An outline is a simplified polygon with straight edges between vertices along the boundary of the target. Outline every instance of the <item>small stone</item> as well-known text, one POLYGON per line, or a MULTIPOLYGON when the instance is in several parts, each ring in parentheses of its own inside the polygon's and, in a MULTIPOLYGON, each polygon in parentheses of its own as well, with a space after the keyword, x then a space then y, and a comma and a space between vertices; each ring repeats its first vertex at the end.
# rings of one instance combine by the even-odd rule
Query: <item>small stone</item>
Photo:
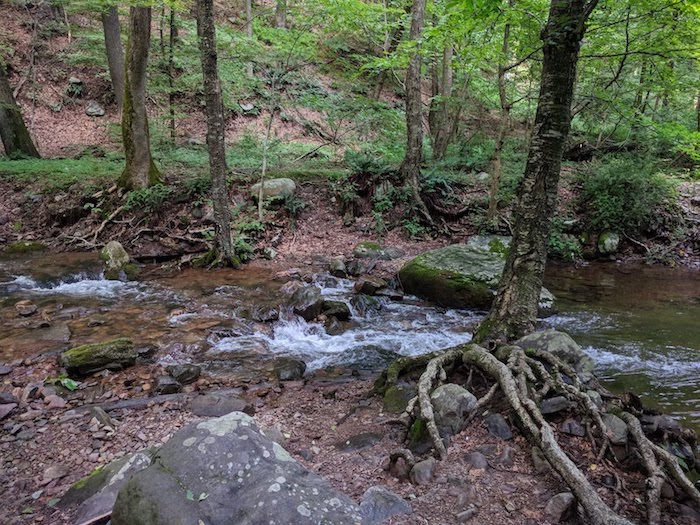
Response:
POLYGON ((5 392, 0 392, 0 404, 3 404, 18 403, 19 401, 17 397, 9 393, 5 392))
POLYGON ((492 436, 498 437, 504 440, 509 440, 513 438, 512 432, 504 417, 501 414, 495 413, 487 415, 484 421, 489 432, 492 436))
POLYGON ((104 107, 97 102, 98 101, 90 100, 86 102, 85 110, 85 114, 90 117, 101 117, 105 115, 105 111, 104 107))
POLYGON ((13 370, 12 367, 5 365, 0 365, 0 376, 3 375, 8 375, 13 370))
POLYGON ((540 412, 544 415, 552 414, 560 412, 566 410, 570 408, 571 404, 565 397, 561 396, 556 396, 554 397, 545 399, 541 402, 540 407, 540 412))
POLYGON ((461 512, 456 515, 457 522, 461 523, 465 523, 470 520, 477 515, 478 512, 477 509, 473 507, 461 512))
POLYGON ((559 426, 559 430, 564 433, 567 434, 580 437, 583 437, 587 434, 584 428, 579 422, 572 418, 570 418, 562 422, 559 426))
POLYGON ((53 465, 45 469, 43 474, 43 478, 44 484, 48 484, 51 480, 59 479, 65 476, 69 473, 69 469, 64 465, 57 464, 59 465, 53 465))
POLYGON ((329 272, 332 276, 340 278, 347 278, 347 270, 344 258, 340 257, 334 257, 329 262, 329 272))
POLYGON ((345 452, 355 451, 370 447, 382 440, 383 435, 375 432, 366 432, 351 436, 345 440, 339 441, 335 445, 338 450, 345 452))
POLYGON ((49 395, 44 398, 44 402, 47 404, 49 409, 60 409, 65 408, 66 404, 66 400, 61 397, 57 395, 49 395))
POLYGON ((496 461, 496 463, 503 467, 508 468, 512 467, 514 463, 514 458, 516 453, 516 449, 514 447, 506 446, 503 451, 499 457, 496 461))
POLYGON ((360 511, 368 524, 378 524, 382 523, 390 517, 402 514, 412 514, 412 507, 402 498, 383 486, 372 486, 363 494, 360 505, 360 511))
POLYGON ((306 365, 304 361, 289 357, 282 357, 275 360, 273 367, 276 377, 281 381, 294 381, 302 379, 306 369, 306 365))
POLYGON ((213 393, 201 395, 192 400, 189 406, 189 410, 195 415, 209 417, 220 417, 235 411, 240 411, 249 414, 254 413, 254 407, 246 401, 232 394, 228 395, 222 394, 213 393))
POLYGON ((16 434, 17 439, 27 441, 31 440, 35 436, 35 432, 30 429, 26 429, 21 431, 16 434))
POLYGON ((473 469, 484 469, 488 468, 488 461, 486 457, 482 453, 478 452, 470 452, 465 455, 465 462, 473 469))
POLYGON ((368 295, 375 295, 379 290, 384 288, 387 286, 387 282, 383 279, 366 275, 359 278, 357 282, 355 283, 354 288, 356 292, 361 293, 368 295))
POLYGON ((541 451, 538 447, 532 447, 531 457, 532 459, 534 469, 536 473, 541 474, 547 472, 550 468, 549 464, 541 451))
POLYGON ((571 492, 562 492, 550 498, 545 507, 545 514, 551 523, 561 523, 566 517, 568 513, 573 507, 575 499, 571 492))
POLYGON ((180 392, 182 388, 182 385, 172 377, 164 375, 157 377, 155 385, 155 394, 172 394, 180 392))
POLYGON ((409 476, 412 483, 416 485, 427 485, 432 479, 437 466, 437 461, 433 458, 429 458, 415 464, 411 470, 409 476))
POLYGON ((0 404, 0 420, 4 419, 6 417, 18 406, 17 403, 8 403, 6 404, 0 404))
POLYGON ((613 445, 626 445, 628 441, 628 429, 626 423, 616 415, 608 413, 609 414, 603 414, 602 418, 606 428, 606 434, 613 445))
POLYGON ((15 304, 15 308, 18 314, 23 317, 29 317, 37 312, 38 308, 35 304, 28 300, 21 300, 15 304))
POLYGON ((200 377, 201 371, 201 367, 193 364, 186 363, 184 364, 171 365, 166 367, 166 371, 179 383, 183 385, 189 384, 195 381, 200 377))

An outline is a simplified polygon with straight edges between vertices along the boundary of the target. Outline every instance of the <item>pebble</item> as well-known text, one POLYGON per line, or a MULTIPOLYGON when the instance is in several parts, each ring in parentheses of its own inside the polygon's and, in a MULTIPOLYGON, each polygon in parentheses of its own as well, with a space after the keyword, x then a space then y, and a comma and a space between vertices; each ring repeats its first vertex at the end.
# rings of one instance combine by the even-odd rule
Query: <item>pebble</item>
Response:
POLYGON ((470 508, 457 514, 456 518, 459 523, 464 523, 470 520, 477 515, 478 511, 474 508, 470 508))
POLYGON ((59 396, 54 394, 54 395, 45 396, 44 401, 48 406, 49 409, 58 409, 65 408, 67 402, 63 398, 59 396))
POLYGON ((498 437, 504 440, 509 440, 513 438, 512 432, 504 417, 501 414, 495 413, 487 415, 484 421, 488 430, 491 435, 498 437))
POLYGON ((7 375, 12 372, 13 368, 9 366, 5 365, 0 365, 0 375, 7 375))

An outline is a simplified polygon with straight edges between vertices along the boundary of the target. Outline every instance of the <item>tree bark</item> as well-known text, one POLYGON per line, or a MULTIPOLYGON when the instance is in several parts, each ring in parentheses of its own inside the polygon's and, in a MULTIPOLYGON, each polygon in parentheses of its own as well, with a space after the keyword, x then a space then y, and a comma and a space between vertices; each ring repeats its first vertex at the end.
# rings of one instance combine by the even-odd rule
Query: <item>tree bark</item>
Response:
POLYGON ((122 135, 126 161, 125 168, 118 182, 119 186, 126 189, 143 188, 164 182, 162 176, 153 161, 150 148, 150 136, 146 106, 146 77, 151 28, 151 8, 143 7, 130 7, 129 34, 126 51, 124 105, 122 113, 122 135))
POLYGON ((168 64, 168 88, 169 125, 171 142, 175 145, 176 137, 175 100, 175 88, 174 83, 175 71, 174 52, 177 35, 177 28, 175 14, 175 10, 171 5, 170 9, 169 26, 168 64))
POLYGON ((199 38, 207 117, 207 142, 212 183, 212 198, 219 258, 224 264, 238 266, 240 262, 235 253, 231 235, 228 188, 226 180, 227 169, 225 155, 225 121, 218 70, 215 28, 213 10, 213 0, 197 0, 197 28, 199 38))
MULTIPOLYGON (((506 64, 509 58, 510 23, 506 23, 504 29, 501 58, 498 69, 497 81, 501 114, 498 134, 492 159, 492 171, 489 192, 489 205, 487 215, 487 221, 492 222, 496 216, 498 205, 498 194, 500 187, 500 182, 502 175, 502 152, 507 133, 510 127, 510 106, 507 99, 506 72, 506 64)), ((509 7, 512 7, 512 0, 509 0, 509 7)))
POLYGON ((40 156, 34 144, 27 128, 24 122, 21 111, 15 100, 9 81, 5 65, 0 62, 0 136, 7 156, 11 158, 26 157, 32 157, 39 158, 40 156))
MULTIPOLYGON (((245 0, 245 7, 246 23, 245 28, 246 32, 246 36, 251 39, 253 38, 253 21, 252 4, 252 0, 245 0)), ((246 64, 246 71, 248 77, 253 77, 254 73, 254 65, 252 61, 246 64)))
POLYGON ((598 0, 551 0, 548 20, 542 34, 544 56, 539 97, 534 129, 523 180, 520 185, 514 211, 514 233, 497 294, 489 314, 477 331, 476 340, 512 340, 534 330, 547 253, 548 238, 557 200, 557 193, 563 149, 570 129, 571 109, 579 50, 585 31, 586 20, 598 0))
POLYGON ((286 29, 287 25, 286 23, 287 11, 287 0, 276 0, 275 17, 275 24, 276 28, 286 29))
POLYGON ((452 96, 453 74, 452 64, 453 48, 451 44, 447 43, 443 49, 441 74, 438 85, 438 94, 440 100, 435 109, 436 113, 435 128, 433 135, 433 159, 438 160, 443 159, 446 153, 447 149, 452 137, 452 132, 453 128, 451 110, 453 106, 450 100, 452 96))
POLYGON ((123 106, 124 84, 124 53, 121 40, 120 24, 117 6, 111 6, 101 13, 101 17, 109 71, 112 85, 119 111, 121 111, 123 106))
POLYGON ((406 73, 405 88, 405 106, 407 133, 407 143, 405 157, 400 169, 400 173, 404 183, 411 189, 414 202, 423 218, 429 223, 433 222, 427 209, 420 195, 419 182, 420 169, 422 161, 422 147, 423 137, 422 116, 421 71, 420 39, 422 35, 425 15, 426 0, 414 0, 411 11, 411 25, 409 33, 409 39, 415 47, 406 73))

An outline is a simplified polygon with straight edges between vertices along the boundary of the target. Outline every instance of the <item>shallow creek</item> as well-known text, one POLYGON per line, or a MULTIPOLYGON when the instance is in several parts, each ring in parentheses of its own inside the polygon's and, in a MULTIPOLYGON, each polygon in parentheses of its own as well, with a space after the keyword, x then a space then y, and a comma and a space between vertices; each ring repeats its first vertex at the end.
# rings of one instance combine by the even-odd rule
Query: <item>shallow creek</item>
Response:
MULTIPOLYGON (((329 335, 322 324, 306 322, 282 308, 276 321, 260 322, 286 298, 279 292, 283 283, 272 280, 274 270, 249 267, 243 270, 186 270, 168 275, 149 268, 140 282, 105 281, 100 274, 100 265, 93 254, 63 254, 0 259, 0 362, 8 362, 30 355, 48 352, 55 353, 71 346, 118 337, 129 337, 139 345, 155 346, 160 362, 202 362, 213 373, 227 374, 283 354, 303 358, 310 370, 337 365, 376 371, 398 355, 417 355, 469 341, 474 324, 484 312, 439 309, 411 297, 397 303, 383 297, 376 302, 360 301, 352 290, 352 282, 318 273, 311 278, 326 298, 347 302, 353 316, 337 335, 329 335), (39 307, 38 313, 22 319, 13 305, 26 298, 39 307)), ((582 268, 550 266, 545 283, 557 297, 558 314, 542 321, 543 326, 567 330, 597 362, 597 372, 613 391, 634 390, 650 405, 676 415, 700 430, 700 327, 700 275, 689 271, 663 268, 593 265, 582 268)))

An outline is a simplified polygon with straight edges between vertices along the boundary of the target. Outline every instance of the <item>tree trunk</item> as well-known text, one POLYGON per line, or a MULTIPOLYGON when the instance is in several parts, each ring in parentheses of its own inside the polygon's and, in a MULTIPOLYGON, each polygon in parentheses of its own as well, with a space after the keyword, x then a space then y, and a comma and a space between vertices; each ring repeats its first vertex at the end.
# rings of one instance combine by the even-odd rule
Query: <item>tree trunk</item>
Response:
POLYGON ((7 74, 5 65, 0 62, 0 136, 7 156, 11 158, 26 157, 32 157, 39 158, 40 156, 34 144, 27 128, 24 122, 21 111, 14 98, 7 74))
MULTIPOLYGON (((246 23, 245 27, 246 31, 246 36, 252 40, 253 34, 253 21, 252 4, 252 0, 245 0, 246 23)), ((254 66, 253 62, 247 62, 246 67, 247 77, 253 77, 254 73, 254 66)))
POLYGON ((586 21, 597 0, 590 0, 588 4, 581 0, 551 0, 549 17, 542 35, 544 56, 539 97, 534 129, 523 180, 520 185, 514 211, 514 233, 497 294, 489 314, 479 328, 475 337, 477 341, 494 340, 510 341, 534 330, 547 253, 548 238, 552 219, 555 212, 562 155, 570 128, 571 108, 579 49, 585 30, 586 21))
POLYGON ((276 0, 275 19, 275 25, 277 28, 286 29, 287 5, 287 0, 276 0))
MULTIPOLYGON (((501 114, 501 121, 499 125, 499 130, 492 159, 492 169, 489 193, 489 205, 487 215, 487 221, 492 222, 496 216, 498 205, 498 194, 500 187, 500 182, 502 175, 502 152, 506 136, 510 126, 510 106, 507 99, 506 78, 506 64, 509 58, 510 23, 506 23, 504 29, 501 58, 498 68, 497 80, 501 114)), ((509 3, 509 7, 512 7, 512 0, 509 3)))
POLYGON ((241 263, 235 253, 231 235, 230 223, 231 219, 228 191, 226 179, 227 169, 225 155, 225 122, 217 62, 216 37, 213 10, 213 0, 197 0, 197 27, 200 46, 207 118, 207 137, 212 185, 212 198, 219 258, 224 264, 237 266, 241 263))
POLYGON ((176 139, 175 98, 175 92, 174 79, 175 73, 174 52, 177 35, 177 28, 175 16, 175 9, 171 6, 170 10, 169 27, 168 63, 168 88, 169 125, 171 142, 174 146, 176 139))
POLYGON ((449 43, 443 48, 442 65, 442 72, 439 84, 439 91, 440 101, 437 107, 437 116, 433 142, 433 159, 438 160, 443 159, 446 153, 447 149, 452 137, 453 123, 453 117, 450 113, 454 106, 451 102, 453 79, 452 59, 453 55, 453 46, 449 43))
POLYGON ((419 182, 420 169, 422 161, 422 145, 423 139, 422 116, 421 73, 420 39, 422 34, 425 14, 426 0, 414 0, 411 12, 411 25, 409 33, 409 39, 415 47, 406 73, 405 88, 405 107, 407 131, 407 144, 405 157, 400 169, 400 173, 404 183, 411 189, 414 202, 423 218, 429 223, 433 222, 427 209, 420 195, 419 182))
POLYGON ((110 6, 101 15, 109 72, 112 85, 119 111, 121 111, 123 106, 124 84, 124 53, 121 40, 120 24, 117 6, 110 6))
POLYGON ((118 181, 119 186, 127 189, 142 188, 164 182, 162 176, 153 161, 150 148, 150 137, 146 105, 146 75, 151 29, 151 9, 146 7, 130 7, 129 36, 126 49, 124 103, 122 114, 122 134, 126 163, 124 171, 118 181))

